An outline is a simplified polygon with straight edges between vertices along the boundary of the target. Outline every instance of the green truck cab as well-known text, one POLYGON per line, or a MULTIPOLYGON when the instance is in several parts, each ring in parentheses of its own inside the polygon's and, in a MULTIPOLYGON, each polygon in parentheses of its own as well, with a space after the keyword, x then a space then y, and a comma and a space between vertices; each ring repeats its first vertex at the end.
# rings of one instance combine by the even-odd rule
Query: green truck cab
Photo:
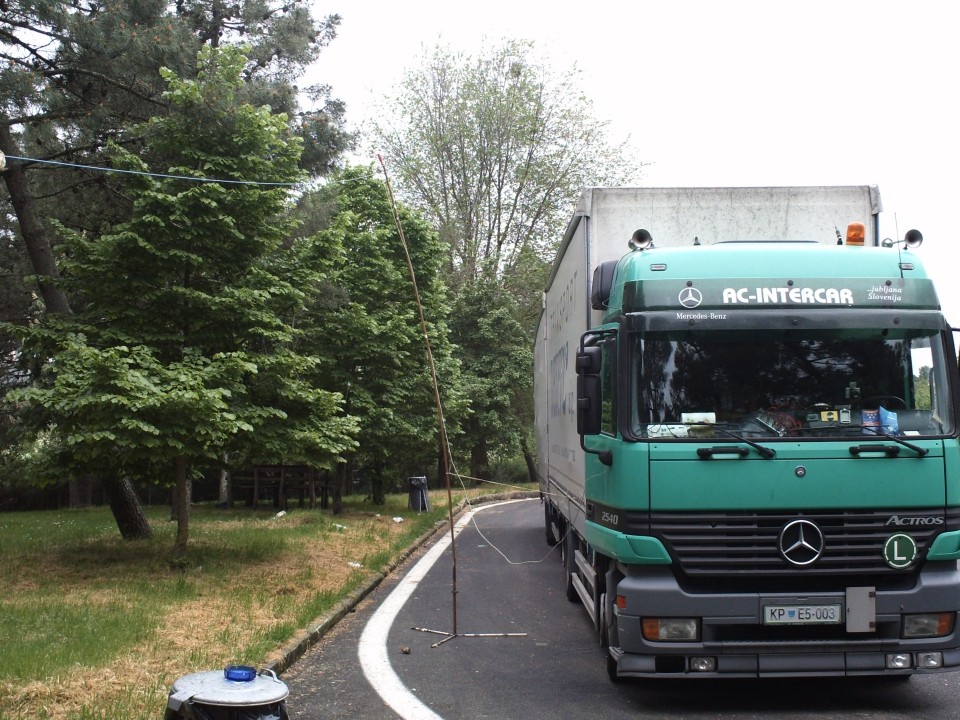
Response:
MULTIPOLYGON (((638 232, 628 255, 596 264, 591 278, 589 323, 561 368, 572 366, 577 389, 549 417, 556 427, 575 420, 581 454, 549 461, 543 485, 547 541, 562 543, 568 598, 584 604, 608 653, 609 677, 745 677, 815 675, 906 675, 960 668, 957 614, 960 609, 960 447, 956 423, 960 388, 953 336, 917 253, 918 233, 888 247, 772 239, 659 248, 650 243, 652 232, 638 232)), ((554 351, 550 387, 562 386, 554 351)))

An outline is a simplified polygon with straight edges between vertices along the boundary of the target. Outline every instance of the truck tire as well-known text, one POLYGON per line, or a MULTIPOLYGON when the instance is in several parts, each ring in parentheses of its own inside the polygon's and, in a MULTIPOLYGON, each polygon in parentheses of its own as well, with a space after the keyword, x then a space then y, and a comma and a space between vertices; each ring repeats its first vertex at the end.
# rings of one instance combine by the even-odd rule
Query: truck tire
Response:
POLYGON ((606 576, 609 563, 608 558, 596 552, 594 559, 594 569, 597 574, 596 582, 597 586, 594 601, 594 615, 597 619, 597 627, 600 647, 605 649, 609 647, 608 628, 608 617, 606 576))
POLYGON ((610 647, 609 637, 607 597, 606 592, 602 592, 597 600, 596 609, 598 620, 597 624, 598 628, 599 643, 601 648, 606 650, 610 647))
POLYGON ((573 583, 572 575, 576 568, 575 553, 575 535, 571 529, 566 535, 563 544, 563 564, 565 576, 565 593, 569 602, 580 602, 580 597, 573 583))
POLYGON ((610 610, 610 606, 607 602, 606 592, 600 599, 601 613, 599 620, 600 630, 600 644, 606 654, 606 663, 608 678, 614 683, 619 683, 621 680, 617 672, 617 663, 610 651, 611 643, 619 643, 615 624, 611 627, 609 615, 610 610))
POLYGON ((557 540, 553 532, 553 513, 551 512, 550 503, 544 499, 544 514, 546 541, 548 546, 552 547, 557 544, 557 540))
POLYGON ((617 672, 617 663, 608 650, 606 659, 607 673, 611 682, 616 683, 622 682, 617 672))
POLYGON ((617 662, 610 652, 610 646, 619 647, 619 636, 616 613, 614 607, 616 592, 619 583, 623 576, 618 572, 610 570, 610 560, 605 558, 599 565, 604 570, 603 591, 599 599, 599 628, 600 644, 606 653, 606 660, 608 677, 612 682, 617 683, 621 680, 617 673, 617 662))

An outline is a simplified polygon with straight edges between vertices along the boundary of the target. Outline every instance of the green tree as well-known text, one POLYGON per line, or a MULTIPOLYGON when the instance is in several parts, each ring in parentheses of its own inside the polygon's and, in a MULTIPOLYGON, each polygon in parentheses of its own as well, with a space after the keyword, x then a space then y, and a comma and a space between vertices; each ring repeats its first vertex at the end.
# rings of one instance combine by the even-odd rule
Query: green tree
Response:
MULTIPOLYGON (((113 141, 139 153, 144 139, 130 128, 168 110, 159 69, 164 66, 187 78, 196 72, 196 53, 204 42, 250 44, 250 61, 244 69, 245 91, 255 106, 265 103, 288 113, 290 125, 304 140, 303 166, 313 172, 327 172, 352 141, 344 129, 344 106, 321 84, 299 94, 294 83, 303 70, 334 37, 340 17, 312 18, 308 0, 254 0, 242 3, 211 3, 117 0, 105 5, 97 0, 23 2, 8 0, 0 13, 0 151, 8 156, 8 169, 2 176, 1 211, 15 221, 29 259, 34 288, 47 313, 69 315, 75 302, 57 281, 61 270, 53 227, 56 222, 77 231, 101 234, 132 212, 121 183, 95 169, 108 166, 107 145, 113 141), (299 97, 308 97, 311 104, 299 107, 299 97)), ((121 478, 103 478, 115 509, 133 514, 117 520, 119 526, 150 532, 132 487, 121 478)), ((3 334, 0 343, 11 343, 10 335, 3 334)))
MULTIPOLYGON (((351 168, 334 177, 334 183, 320 195, 335 193, 335 206, 329 226, 313 238, 314 251, 326 255, 331 247, 340 249, 334 260, 334 284, 318 296, 323 313, 308 335, 312 344, 333 359, 327 387, 345 394, 349 413, 358 417, 360 446, 348 469, 364 468, 370 475, 374 502, 383 503, 390 481, 421 473, 438 460, 439 432, 433 389, 413 286, 384 182, 375 179, 369 169, 351 168)), ((450 431, 455 433, 457 421, 465 409, 447 330, 448 296, 441 279, 442 249, 435 232, 420 216, 401 206, 399 214, 414 268, 450 431)), ((324 204, 315 198, 307 202, 310 207, 324 204)))
POLYGON ((504 453, 509 446, 524 454, 529 469, 534 467, 527 446, 532 423, 531 354, 532 334, 548 269, 583 186, 622 184, 639 176, 640 165, 629 157, 628 144, 610 141, 606 123, 595 118, 575 68, 557 73, 537 58, 531 42, 509 39, 472 57, 438 46, 425 56, 422 64, 408 71, 396 95, 386 103, 373 132, 373 141, 385 151, 400 194, 411 206, 421 210, 439 232, 446 251, 445 276, 455 295, 455 341, 473 411, 468 434, 474 476, 486 477, 490 448, 504 453))
POLYGON ((519 449, 526 451, 525 409, 532 391, 532 346, 516 340, 527 338, 527 332, 517 319, 518 311, 516 299, 496 282, 476 281, 463 287, 455 301, 451 324, 452 336, 461 360, 464 391, 471 401, 472 412, 465 425, 464 439, 470 449, 470 476, 486 481, 491 478, 490 467, 491 454, 507 458, 519 449))
MULTIPOLYGON (((130 206, 105 175, 88 169, 106 166, 105 147, 115 141, 135 151, 142 147, 142 139, 130 128, 168 110, 159 69, 166 66, 184 78, 196 73, 196 55, 202 44, 246 43, 252 55, 244 70, 246 99, 254 105, 270 104, 276 112, 288 112, 292 129, 304 138, 311 152, 305 160, 309 169, 325 173, 351 141, 343 126, 343 104, 331 98, 329 87, 316 86, 300 95, 294 81, 334 37, 340 18, 334 15, 319 21, 312 18, 307 0, 257 0, 241 3, 208 3, 118 0, 107 5, 93 0, 65 3, 48 0, 27 3, 13 0, 0 17, 0 150, 12 159, 3 179, 37 278, 57 278, 55 247, 46 218, 53 218, 72 228, 97 232, 127 215, 130 206), (311 105, 300 109, 299 97, 311 97, 311 105)), ((52 282, 40 282, 39 289, 49 312, 69 313, 69 299, 52 282)))
POLYGON ((928 366, 922 366, 914 372, 916 372, 914 380, 914 395, 913 403, 914 407, 927 409, 932 408, 932 404, 930 378, 931 368, 928 366))
POLYGON ((421 210, 436 227, 447 247, 447 271, 456 288, 476 278, 509 275, 527 249, 550 259, 581 188, 592 183, 620 184, 637 174, 639 167, 627 159, 627 144, 610 142, 606 123, 593 118, 591 102, 578 85, 579 73, 575 68, 558 73, 537 59, 532 42, 508 39, 472 58, 438 45, 417 66, 408 71, 395 97, 390 98, 373 129, 373 141, 384 149, 402 197, 421 210))
MULTIPOLYGON (((99 238, 68 232, 64 265, 66 285, 83 302, 74 322, 85 331, 63 341, 49 370, 50 382, 20 396, 49 410, 70 466, 80 471, 97 468, 134 475, 172 466, 176 485, 178 531, 173 553, 183 555, 189 535, 188 483, 192 469, 216 464, 224 449, 233 449, 241 456, 275 459, 281 450, 330 466, 351 444, 352 421, 341 416, 338 395, 315 390, 301 378, 320 362, 292 351, 296 333, 280 313, 300 300, 296 289, 272 272, 273 259, 289 232, 287 185, 301 176, 297 166, 301 142, 290 134, 285 117, 237 101, 246 57, 232 47, 201 51, 197 80, 183 80, 166 70, 170 102, 178 111, 152 121, 145 133, 149 151, 173 160, 166 177, 140 175, 130 180, 133 217, 99 238), (233 179, 229 182, 209 182, 210 177, 233 179)), ((117 161, 130 170, 148 170, 134 155, 117 150, 117 161)))
POLYGON ((16 233, 13 224, 0 228, 0 491, 7 489, 15 484, 19 487, 25 485, 22 481, 23 473, 18 471, 23 463, 22 453, 17 447, 12 431, 15 426, 15 416, 10 412, 3 412, 3 399, 8 392, 29 383, 29 376, 17 363, 19 345, 12 333, 2 331, 5 323, 25 324, 32 313, 34 304, 27 286, 21 281, 27 273, 28 261, 16 233), (19 466, 12 472, 4 472, 7 466, 19 466))

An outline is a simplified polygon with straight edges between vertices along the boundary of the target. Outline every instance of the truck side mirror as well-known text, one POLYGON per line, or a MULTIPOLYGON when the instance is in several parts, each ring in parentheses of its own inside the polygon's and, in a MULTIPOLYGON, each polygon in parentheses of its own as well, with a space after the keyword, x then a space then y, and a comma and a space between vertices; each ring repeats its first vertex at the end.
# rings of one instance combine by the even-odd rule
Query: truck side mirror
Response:
POLYGON ((578 374, 584 374, 599 375, 602 365, 602 359, 601 348, 597 346, 586 346, 579 349, 576 359, 576 369, 578 374))
POLYGON ((600 374, 601 364, 601 348, 596 346, 580 347, 576 357, 577 383, 577 429, 580 436, 600 434, 602 419, 602 390, 600 374))
POLYGON ((619 262, 615 260, 602 263, 595 268, 591 288, 591 307, 595 310, 602 311, 607 309, 613 286, 613 280, 616 268, 619 262))

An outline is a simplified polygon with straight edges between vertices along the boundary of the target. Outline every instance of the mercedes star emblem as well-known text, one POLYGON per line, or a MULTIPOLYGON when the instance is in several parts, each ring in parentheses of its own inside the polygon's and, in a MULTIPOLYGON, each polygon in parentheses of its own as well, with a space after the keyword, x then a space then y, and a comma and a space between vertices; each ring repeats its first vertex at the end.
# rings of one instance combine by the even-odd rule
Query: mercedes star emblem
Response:
POLYGON ((691 309, 698 307, 701 303, 703 298, 701 292, 695 288, 691 287, 687 287, 682 290, 679 295, 679 302, 684 308, 691 309))
POLYGON ((824 535, 817 525, 810 521, 801 519, 793 521, 784 526, 779 535, 778 546, 781 556, 790 563, 797 566, 807 566, 816 561, 822 554, 824 547, 824 535))

